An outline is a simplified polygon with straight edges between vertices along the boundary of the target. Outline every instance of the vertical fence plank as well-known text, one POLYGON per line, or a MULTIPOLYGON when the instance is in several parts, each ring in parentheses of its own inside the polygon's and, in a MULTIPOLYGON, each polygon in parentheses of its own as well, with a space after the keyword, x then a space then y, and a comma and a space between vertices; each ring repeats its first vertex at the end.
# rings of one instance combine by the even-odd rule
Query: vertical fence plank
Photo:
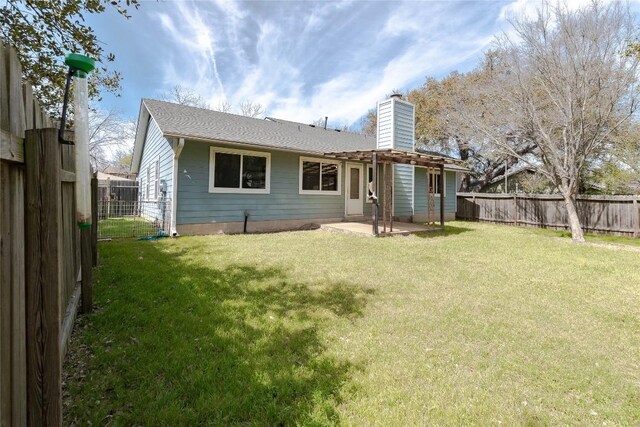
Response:
POLYGON ((14 135, 24 139, 26 122, 24 101, 22 87, 22 72, 20 63, 15 49, 9 49, 8 58, 8 89, 9 111, 10 116, 9 121, 10 126, 8 130, 14 135))
POLYGON ((34 129, 41 129, 43 126, 43 122, 41 110, 39 102, 36 98, 33 102, 34 114, 34 129))
POLYGON ((56 129, 27 131, 25 147, 26 173, 26 249, 27 349, 28 421, 30 425, 46 425, 57 426, 62 424, 61 385, 61 370, 62 366, 60 334, 61 322, 61 303, 60 299, 61 279, 61 257, 60 160, 56 129))
MULTIPOLYGON (((7 187, 8 169, 9 165, 0 161, 0 181, 1 186, 0 215, 0 251, 1 255, 0 262, 0 426, 8 426, 12 424, 11 411, 12 404, 11 389, 11 295, 10 288, 11 282, 10 271, 10 258, 7 232, 10 224, 7 214, 9 206, 3 190, 7 187)), ((5 45, 0 42, 0 129, 4 130, 9 128, 8 80, 5 78, 7 74, 6 53, 5 45)))
MULTIPOLYGON (((8 231, 10 227, 9 204, 5 194, 5 188, 7 188, 8 164, 0 161, 0 180, 2 187, 0 213, 0 425, 5 426, 12 425, 11 408, 12 410, 11 385, 11 343, 10 339, 11 333, 11 294, 10 290, 11 278, 10 257, 8 239, 8 231)), ((2 49, 0 49, 0 55, 2 55, 2 49)))
POLYGON ((33 129, 34 119, 33 90, 30 84, 25 83, 23 86, 23 101, 25 109, 25 130, 29 129, 33 129))
POLYGON ((12 416, 14 425, 26 425, 27 420, 26 405, 26 325, 25 270, 24 223, 24 176, 22 168, 14 165, 11 169, 9 180, 10 188, 11 217, 10 221, 11 227, 11 264, 12 286, 12 396, 12 416))
POLYGON ((5 130, 9 130, 10 125, 9 114, 9 90, 8 85, 9 81, 8 77, 8 48, 0 42, 0 72, 3 78, 0 78, 0 129, 5 130))

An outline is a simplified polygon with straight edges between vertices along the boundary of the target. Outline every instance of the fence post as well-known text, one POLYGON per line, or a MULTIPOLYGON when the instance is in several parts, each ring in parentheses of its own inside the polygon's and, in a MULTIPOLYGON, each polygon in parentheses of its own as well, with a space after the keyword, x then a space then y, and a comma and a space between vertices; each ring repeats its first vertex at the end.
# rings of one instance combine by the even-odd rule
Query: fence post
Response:
POLYGON ((478 211, 478 215, 477 219, 475 214, 476 210, 476 197, 475 192, 472 197, 472 211, 471 220, 476 221, 476 220, 479 221, 479 208, 478 211))
POLYGON ((61 206, 60 157, 57 128, 26 131, 25 155, 26 177, 26 229, 25 238, 26 272, 27 393, 28 424, 57 426, 62 424, 61 373, 62 369, 61 346, 61 289, 62 281, 61 258, 62 250, 61 231, 62 227, 61 206))
POLYGON ((94 267, 97 266, 97 234, 99 217, 98 212, 98 184, 97 173, 94 173, 91 183, 92 222, 91 233, 92 264, 94 267))
POLYGON ((513 202, 513 219, 514 225, 518 225, 518 220, 517 201, 517 193, 514 193, 513 202))
POLYGON ((111 218, 111 182, 110 178, 107 178, 107 197, 106 199, 108 200, 107 205, 106 219, 111 218))
POLYGON ((92 248, 92 232, 91 228, 80 228, 81 254, 81 312, 85 314, 92 312, 92 267, 93 263, 92 248))
POLYGON ((640 196, 636 195, 633 200, 633 216, 635 224, 634 227, 634 231, 633 235, 636 239, 640 237, 640 212, 638 209, 638 204, 639 206, 638 200, 640 196))

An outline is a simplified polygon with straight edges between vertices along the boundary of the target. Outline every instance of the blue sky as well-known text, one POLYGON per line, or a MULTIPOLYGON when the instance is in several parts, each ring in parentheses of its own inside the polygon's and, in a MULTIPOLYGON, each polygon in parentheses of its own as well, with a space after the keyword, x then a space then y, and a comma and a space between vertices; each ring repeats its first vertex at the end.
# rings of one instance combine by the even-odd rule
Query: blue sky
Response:
POLYGON ((506 17, 514 13, 530 13, 535 4, 531 1, 438 1, 390 2, 380 1, 312 2, 156 1, 144 1, 129 21, 111 11, 88 18, 106 51, 116 55, 114 66, 123 76, 121 97, 105 96, 100 105, 103 109, 115 108, 128 117, 137 117, 141 97, 158 97, 176 84, 196 91, 213 107, 223 100, 235 105, 244 100, 262 103, 268 115, 307 123, 326 115, 334 126, 357 124, 359 118, 394 89, 406 90, 421 85, 427 76, 441 77, 454 70, 467 71, 474 67, 497 33, 508 28, 506 17))

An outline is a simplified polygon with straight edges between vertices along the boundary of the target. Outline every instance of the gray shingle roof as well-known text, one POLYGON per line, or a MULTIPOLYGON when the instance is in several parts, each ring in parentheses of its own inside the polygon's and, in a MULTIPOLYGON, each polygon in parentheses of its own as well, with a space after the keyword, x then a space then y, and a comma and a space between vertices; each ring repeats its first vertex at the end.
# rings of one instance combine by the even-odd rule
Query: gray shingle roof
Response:
POLYGON ((353 150, 376 149, 376 138, 347 132, 339 132, 283 120, 273 119, 268 120, 252 118, 150 99, 144 99, 143 103, 165 136, 234 142, 275 148, 318 153, 353 150))

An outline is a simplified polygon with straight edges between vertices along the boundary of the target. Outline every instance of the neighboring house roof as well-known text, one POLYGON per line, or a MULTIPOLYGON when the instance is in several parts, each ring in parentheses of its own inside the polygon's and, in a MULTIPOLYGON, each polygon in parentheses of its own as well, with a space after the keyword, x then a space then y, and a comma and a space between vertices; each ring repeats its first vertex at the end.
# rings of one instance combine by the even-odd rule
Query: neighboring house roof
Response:
POLYGON ((130 179, 135 178, 135 174, 131 173, 128 167, 124 166, 108 166, 99 171, 105 174, 118 176, 123 178, 130 179))
POLYGON ((354 133, 334 130, 275 118, 259 119, 151 99, 142 99, 140 113, 138 121, 132 166, 132 172, 137 172, 141 161, 147 123, 152 118, 157 124, 165 137, 228 143, 316 154, 321 155, 328 152, 366 150, 377 149, 376 138, 354 133))
POLYGON ((97 179, 100 180, 106 180, 108 179, 114 181, 135 181, 118 175, 114 175, 99 171, 97 173, 97 179))

